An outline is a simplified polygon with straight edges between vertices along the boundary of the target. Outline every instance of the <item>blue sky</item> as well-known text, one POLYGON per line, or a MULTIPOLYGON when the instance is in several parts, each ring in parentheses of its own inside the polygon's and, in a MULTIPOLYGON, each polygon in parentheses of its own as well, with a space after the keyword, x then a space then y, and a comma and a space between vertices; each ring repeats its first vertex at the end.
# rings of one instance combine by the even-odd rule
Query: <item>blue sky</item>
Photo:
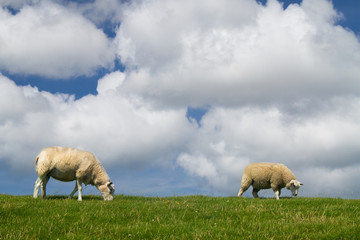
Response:
MULTIPOLYGON (((359 181, 360 131, 359 120, 360 88, 360 42, 359 1, 340 0, 268 1, 163 1, 72 1, 58 0, 50 1, 19 0, 0 2, 0 82, 1 90, 0 121, 0 164, 1 194, 31 194, 36 176, 33 163, 38 151, 50 145, 71 146, 91 151, 100 159, 115 184, 117 193, 156 196, 198 194, 235 196, 239 188, 242 172, 247 164, 260 161, 281 162, 289 166, 305 185, 299 192, 304 196, 325 196, 355 198, 360 196, 355 183, 359 181)), ((73 184, 50 181, 48 188, 49 194, 69 194, 73 184)), ((98 194, 95 188, 87 186, 84 193, 98 194)))

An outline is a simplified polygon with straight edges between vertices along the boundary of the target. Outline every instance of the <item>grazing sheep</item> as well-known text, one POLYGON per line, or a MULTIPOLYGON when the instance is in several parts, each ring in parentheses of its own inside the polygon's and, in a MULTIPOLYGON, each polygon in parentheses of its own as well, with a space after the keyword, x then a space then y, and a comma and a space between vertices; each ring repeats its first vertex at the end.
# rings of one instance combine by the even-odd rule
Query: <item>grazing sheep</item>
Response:
POLYGON ((281 189, 285 187, 290 190, 294 196, 297 196, 300 185, 304 185, 301 182, 297 181, 295 176, 289 168, 282 164, 266 163, 255 163, 247 166, 244 171, 241 183, 241 187, 237 196, 241 197, 244 192, 252 185, 253 187, 253 193, 254 198, 258 198, 258 190, 272 188, 276 196, 277 201, 281 193, 281 189))
POLYGON ((95 185, 100 192, 105 200, 113 200, 114 192, 115 191, 114 186, 102 165, 94 155, 89 152, 77 150, 73 148, 59 147, 49 147, 42 150, 37 157, 35 161, 35 166, 38 177, 35 183, 33 198, 37 198, 38 196, 39 187, 41 186, 41 188, 43 199, 46 199, 46 185, 50 177, 54 178, 61 181, 71 181, 76 180, 75 187, 68 198, 72 198, 76 191, 78 191, 78 201, 82 201, 82 197, 81 193, 82 187, 82 183, 87 184, 95 185))

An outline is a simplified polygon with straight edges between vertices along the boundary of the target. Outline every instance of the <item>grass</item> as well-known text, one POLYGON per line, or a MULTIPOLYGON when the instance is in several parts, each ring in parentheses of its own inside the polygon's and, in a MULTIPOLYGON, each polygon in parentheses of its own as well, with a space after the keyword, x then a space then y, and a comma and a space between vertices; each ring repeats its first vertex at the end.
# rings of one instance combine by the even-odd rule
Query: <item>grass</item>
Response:
POLYGON ((117 195, 113 201, 105 202, 99 196, 83 196, 83 202, 76 201, 75 197, 70 200, 63 196, 49 196, 49 200, 34 199, 30 196, 18 196, 0 195, 0 239, 360 239, 360 200, 351 200, 324 198, 283 198, 278 201, 274 199, 262 199, 227 197, 188 196, 163 198, 155 197, 141 197, 117 195))

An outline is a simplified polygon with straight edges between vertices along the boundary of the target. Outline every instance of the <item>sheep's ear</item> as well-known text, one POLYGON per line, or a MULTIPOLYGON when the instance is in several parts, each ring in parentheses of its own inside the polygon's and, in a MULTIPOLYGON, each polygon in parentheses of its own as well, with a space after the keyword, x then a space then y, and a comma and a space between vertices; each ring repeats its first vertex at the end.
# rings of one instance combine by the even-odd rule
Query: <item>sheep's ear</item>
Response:
POLYGON ((115 190, 113 186, 113 184, 114 183, 110 182, 108 183, 107 184, 107 185, 109 189, 111 194, 112 194, 116 191, 115 190))
POLYGON ((300 185, 304 185, 304 184, 300 182, 300 185))

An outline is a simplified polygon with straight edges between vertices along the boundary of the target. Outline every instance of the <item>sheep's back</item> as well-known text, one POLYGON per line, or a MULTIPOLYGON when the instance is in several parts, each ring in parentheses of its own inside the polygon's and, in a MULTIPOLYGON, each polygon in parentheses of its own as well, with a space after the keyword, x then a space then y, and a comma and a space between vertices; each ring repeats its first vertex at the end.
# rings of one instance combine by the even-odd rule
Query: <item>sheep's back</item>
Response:
POLYGON ((57 173, 71 174, 75 175, 78 170, 84 171, 94 162, 96 158, 90 153, 85 151, 81 151, 73 148, 57 147, 49 147, 44 149, 40 152, 39 157, 37 164, 37 169, 38 173, 47 171, 49 172, 56 168, 57 173))
POLYGON ((272 184, 284 187, 287 182, 288 182, 292 179, 296 179, 296 178, 289 168, 282 164, 274 163, 255 163, 249 165, 245 168, 244 172, 248 178, 251 178, 253 182, 253 186, 257 188, 269 188, 271 183, 272 184))
POLYGON ((270 186, 270 180, 272 176, 273 170, 272 172, 273 167, 271 164, 265 163, 256 163, 248 165, 245 169, 243 173, 247 176, 245 177, 252 179, 254 189, 255 188, 260 188, 258 189, 269 188, 270 186))

